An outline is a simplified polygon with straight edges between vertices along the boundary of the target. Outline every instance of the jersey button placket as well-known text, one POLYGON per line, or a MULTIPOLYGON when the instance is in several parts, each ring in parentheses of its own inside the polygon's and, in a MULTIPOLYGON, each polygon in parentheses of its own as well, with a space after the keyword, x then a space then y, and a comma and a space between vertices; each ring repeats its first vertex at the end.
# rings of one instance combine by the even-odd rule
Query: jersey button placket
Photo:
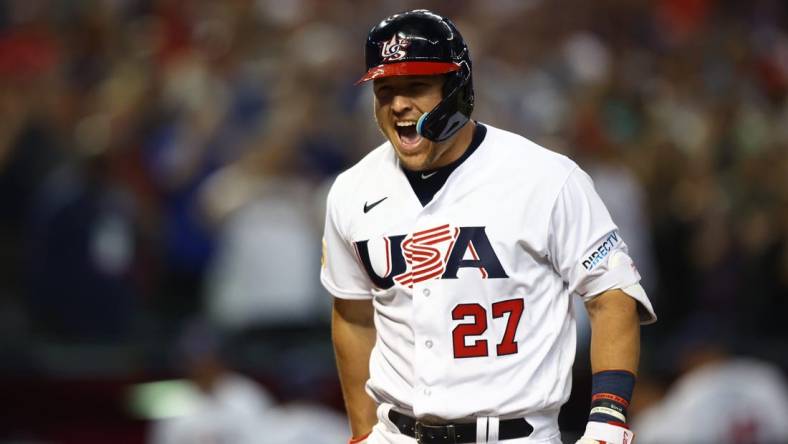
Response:
POLYGON ((439 381, 444 377, 445 362, 441 362, 440 337, 445 327, 437 318, 442 310, 440 294, 441 283, 432 280, 415 284, 413 289, 414 333, 415 346, 414 373, 416 385, 414 408, 431 410, 434 403, 439 401, 435 391, 440 385, 439 381))

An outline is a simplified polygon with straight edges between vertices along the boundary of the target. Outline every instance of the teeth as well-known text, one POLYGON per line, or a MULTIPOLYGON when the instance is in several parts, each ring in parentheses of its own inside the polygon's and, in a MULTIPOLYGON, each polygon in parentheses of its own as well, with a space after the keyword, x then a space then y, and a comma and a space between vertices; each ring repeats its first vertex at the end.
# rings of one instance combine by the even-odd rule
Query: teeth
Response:
POLYGON ((401 127, 413 126, 417 124, 416 123, 415 121, 399 121, 401 122, 396 122, 396 126, 401 127))

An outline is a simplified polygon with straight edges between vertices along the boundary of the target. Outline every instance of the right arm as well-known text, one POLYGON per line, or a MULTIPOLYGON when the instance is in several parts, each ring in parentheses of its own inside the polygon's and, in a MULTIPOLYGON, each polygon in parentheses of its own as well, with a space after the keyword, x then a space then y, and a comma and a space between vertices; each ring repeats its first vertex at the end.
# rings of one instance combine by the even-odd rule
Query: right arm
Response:
POLYGON ((377 422, 376 409, 376 404, 365 391, 365 385, 369 377, 369 358, 376 339, 376 332, 373 320, 374 309, 371 300, 350 300, 334 298, 332 318, 332 338, 335 354, 337 367, 352 435, 356 437, 367 434, 377 422))

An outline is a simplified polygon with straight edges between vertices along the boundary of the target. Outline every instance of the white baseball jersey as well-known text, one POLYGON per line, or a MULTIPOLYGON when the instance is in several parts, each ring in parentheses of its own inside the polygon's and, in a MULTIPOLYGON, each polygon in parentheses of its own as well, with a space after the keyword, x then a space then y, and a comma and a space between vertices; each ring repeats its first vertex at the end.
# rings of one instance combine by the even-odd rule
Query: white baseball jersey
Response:
MULTIPOLYGON (((402 171, 391 143, 384 143, 336 179, 328 197, 321 282, 334 297, 349 299, 373 299, 377 341, 371 355, 367 391, 378 402, 391 403, 420 417, 428 415, 448 420, 478 416, 525 417, 536 415, 549 418, 545 433, 557 432, 557 411, 569 396, 575 348, 575 324, 570 305, 573 293, 587 299, 613 288, 622 288, 640 302, 643 323, 656 319, 649 301, 638 284, 640 276, 626 253, 626 246, 588 177, 572 160, 543 148, 518 135, 485 125, 488 132, 481 144, 451 175, 429 203, 423 207, 402 171)), ((537 426, 532 439, 542 434, 537 426)))

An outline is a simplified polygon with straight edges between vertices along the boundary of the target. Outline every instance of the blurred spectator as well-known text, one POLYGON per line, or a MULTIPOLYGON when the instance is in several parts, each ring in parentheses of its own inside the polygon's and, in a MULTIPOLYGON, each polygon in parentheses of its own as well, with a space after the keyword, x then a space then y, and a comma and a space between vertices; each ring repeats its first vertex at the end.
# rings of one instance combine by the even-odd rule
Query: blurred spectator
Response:
POLYGON ((133 197, 126 189, 113 182, 106 152, 95 154, 82 154, 75 161, 63 165, 46 178, 35 205, 31 227, 30 309, 40 330, 53 340, 65 340, 73 342, 116 342, 130 339, 139 301, 139 284, 135 279, 134 270, 138 257, 138 221, 133 197))
POLYGON ((179 339, 175 354, 190 382, 190 404, 180 416, 162 420, 152 425, 149 443, 154 444, 232 443, 238 444, 257 443, 270 432, 264 425, 262 421, 274 401, 271 395, 254 381, 227 368, 222 353, 223 345, 220 338, 206 323, 192 322, 186 326, 179 339))
POLYGON ((676 362, 680 375, 661 400, 634 415, 635 420, 632 425, 639 443, 712 443, 729 444, 762 443, 766 444, 788 442, 788 381, 777 366, 762 360, 735 356, 729 350, 725 340, 734 333, 727 331, 727 326, 712 318, 692 319, 692 325, 684 329, 676 337, 676 362))
POLYGON ((224 341, 209 325, 201 321, 193 321, 187 324, 178 342, 176 355, 189 380, 189 401, 183 412, 174 417, 160 420, 151 426, 148 442, 152 444, 185 444, 208 443, 255 444, 263 442, 270 444, 296 444, 300 443, 333 444, 345 440, 349 431, 345 417, 324 406, 304 401, 297 401, 279 405, 265 388, 251 379, 228 368, 224 341))
MULTIPOLYGON (((177 56, 171 56, 162 68, 162 88, 157 118, 149 122, 148 137, 142 144, 146 166, 161 195, 164 267, 159 309, 169 317, 178 317, 201 312, 201 286, 204 272, 215 250, 215 240, 201 218, 198 197, 200 187, 212 173, 238 157, 248 137, 257 130, 264 115, 265 103, 263 88, 250 78, 255 73, 243 70, 240 65, 238 43, 227 22, 205 17, 195 25, 195 48, 181 48, 177 56)), ((226 13, 224 8, 218 7, 216 13, 226 13)), ((233 16, 226 18, 228 23, 234 20, 233 16)))
POLYGON ((320 245, 318 216, 312 195, 316 186, 296 170, 299 152, 294 130, 283 126, 272 139, 265 139, 257 151, 219 172, 208 182, 204 192, 206 211, 215 222, 219 230, 220 248, 208 273, 206 310, 210 317, 222 327, 232 331, 247 329, 305 326, 328 321, 329 301, 319 292, 316 280, 307 278, 318 272, 320 259, 316 247, 320 245))
POLYGON ((64 55, 57 41, 58 35, 48 27, 28 24, 13 27, 11 7, 4 5, 0 7, 0 203, 0 270, 0 354, 18 348, 16 354, 0 356, 3 367, 24 369, 30 352, 25 342, 18 339, 38 330, 37 325, 31 324, 28 313, 31 281, 27 279, 29 268, 30 215, 41 184, 63 158, 62 145, 58 131, 64 116, 58 112, 58 99, 64 90, 58 69, 64 55))

